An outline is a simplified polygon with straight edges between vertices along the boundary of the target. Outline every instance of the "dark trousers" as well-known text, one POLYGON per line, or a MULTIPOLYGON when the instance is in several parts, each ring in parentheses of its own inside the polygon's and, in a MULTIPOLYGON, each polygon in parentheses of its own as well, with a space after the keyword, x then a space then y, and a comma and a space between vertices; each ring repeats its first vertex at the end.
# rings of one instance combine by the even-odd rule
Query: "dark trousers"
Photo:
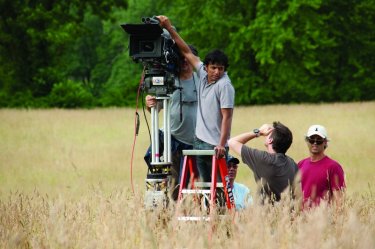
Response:
MULTIPOLYGON (((212 164, 212 156, 196 156, 196 160, 197 166, 201 180, 205 182, 211 182, 212 164)), ((195 151, 196 150, 212 150, 214 149, 216 145, 212 145, 203 141, 196 137, 195 137, 193 146, 195 151)), ((217 172, 217 176, 218 182, 221 182, 221 178, 219 170, 217 172)), ((229 149, 230 148, 226 147, 226 157, 227 159, 229 149)))

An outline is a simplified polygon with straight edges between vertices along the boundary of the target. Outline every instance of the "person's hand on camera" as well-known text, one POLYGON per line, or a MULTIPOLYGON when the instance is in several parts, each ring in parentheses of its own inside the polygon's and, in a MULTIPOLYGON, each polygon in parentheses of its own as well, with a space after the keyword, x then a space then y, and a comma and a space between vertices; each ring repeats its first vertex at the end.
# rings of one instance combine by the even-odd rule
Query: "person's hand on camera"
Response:
POLYGON ((225 156, 226 151, 224 146, 218 145, 214 148, 215 152, 216 158, 221 158, 225 156))
POLYGON ((146 104, 147 108, 157 107, 156 106, 156 102, 157 104, 156 98, 155 96, 147 95, 145 99, 146 100, 146 104))
POLYGON ((172 27, 171 23, 167 16, 159 15, 161 16, 157 16, 158 19, 160 23, 158 24, 163 28, 164 28, 168 30, 168 28, 172 27))
POLYGON ((260 134, 260 135, 264 136, 268 136, 274 129, 273 126, 272 126, 269 124, 264 124, 259 128, 260 134))

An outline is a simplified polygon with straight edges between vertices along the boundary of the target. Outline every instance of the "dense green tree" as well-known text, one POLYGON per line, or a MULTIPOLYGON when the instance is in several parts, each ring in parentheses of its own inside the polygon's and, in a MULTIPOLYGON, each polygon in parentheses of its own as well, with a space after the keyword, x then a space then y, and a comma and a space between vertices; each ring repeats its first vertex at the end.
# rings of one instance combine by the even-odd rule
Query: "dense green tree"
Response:
POLYGON ((92 72, 94 68, 98 62, 98 55, 96 49, 99 45, 101 41, 100 40, 103 34, 102 26, 102 22, 98 16, 94 15, 90 12, 87 12, 82 23, 82 29, 84 30, 81 34, 81 36, 77 38, 72 47, 72 52, 68 54, 72 56, 71 61, 75 64, 71 64, 71 70, 69 73, 69 75, 74 77, 80 79, 84 85, 89 86, 92 80, 92 72))
POLYGON ((54 107, 65 108, 76 108, 84 106, 89 107, 94 103, 93 95, 83 87, 83 85, 78 82, 70 81, 72 80, 67 80, 67 81, 55 84, 54 85, 50 95, 48 96, 49 100, 48 101, 50 106, 54 107))
POLYGON ((220 48, 228 54, 230 60, 229 73, 236 90, 236 104, 253 104, 375 100, 375 64, 374 23, 375 3, 370 0, 327 1, 317 0, 290 0, 286 1, 268 0, 219 0, 202 2, 197 0, 186 1, 180 0, 137 0, 121 1, 117 0, 93 1, 20 1, 0 0, 0 106, 35 106, 42 107, 48 105, 70 107, 98 105, 105 106, 114 105, 121 106, 135 104, 143 65, 134 63, 128 55, 128 36, 119 25, 123 23, 141 23, 141 17, 163 14, 168 16, 186 41, 195 45, 202 57, 213 48, 220 48), (67 92, 66 89, 75 89, 82 94, 66 96, 53 103, 52 96, 67 92), (59 102, 81 95, 86 101, 75 101, 74 106, 64 105, 59 102))
POLYGON ((76 46, 76 38, 86 31, 81 25, 86 13, 90 11, 101 18, 108 18, 113 6, 126 7, 127 1, 110 0, 100 1, 64 1, 58 2, 50 0, 42 1, 20 1, 0 0, 0 6, 0 86, 1 90, 11 94, 19 92, 30 91, 34 97, 45 96, 50 93, 53 84, 64 80, 67 76, 69 61, 65 61, 65 52, 69 50, 72 46, 76 46))
POLYGON ((174 24, 178 25, 183 37, 189 42, 197 44, 203 55, 209 50, 216 47, 225 50, 230 58, 230 66, 229 71, 234 85, 237 90, 236 101, 240 104, 257 103, 261 104, 268 103, 311 102, 330 101, 350 101, 364 99, 374 99, 374 69, 374 48, 373 31, 375 7, 374 3, 368 0, 358 1, 324 1, 318 0, 282 1, 272 0, 240 1, 228 0, 206 1, 203 5, 194 0, 185 5, 182 0, 177 0, 173 3, 171 18, 174 24))

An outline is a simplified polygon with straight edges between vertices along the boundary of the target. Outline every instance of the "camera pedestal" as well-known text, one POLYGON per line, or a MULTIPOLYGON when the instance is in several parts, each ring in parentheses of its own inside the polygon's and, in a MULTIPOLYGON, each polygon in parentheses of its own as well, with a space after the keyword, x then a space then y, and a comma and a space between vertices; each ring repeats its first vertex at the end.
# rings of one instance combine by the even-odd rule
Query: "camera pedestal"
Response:
POLYGON ((166 208, 169 202, 170 178, 170 169, 172 164, 171 143, 170 118, 170 104, 169 106, 170 96, 157 96, 156 99, 158 103, 163 101, 163 118, 164 146, 163 155, 161 156, 160 152, 159 129, 159 115, 157 106, 151 108, 151 165, 150 172, 147 176, 146 180, 146 190, 144 202, 146 209, 152 209, 156 207, 162 207, 166 208))
POLYGON ((170 119, 170 108, 169 103, 170 99, 169 95, 164 97, 156 97, 156 101, 163 101, 163 106, 164 110, 163 115, 163 121, 164 143, 164 149, 162 161, 161 162, 159 143, 160 145, 159 136, 159 115, 157 107, 151 107, 151 124, 152 128, 151 133, 151 143, 152 153, 151 157, 152 161, 151 160, 151 165, 172 165, 171 146, 171 142, 170 119))

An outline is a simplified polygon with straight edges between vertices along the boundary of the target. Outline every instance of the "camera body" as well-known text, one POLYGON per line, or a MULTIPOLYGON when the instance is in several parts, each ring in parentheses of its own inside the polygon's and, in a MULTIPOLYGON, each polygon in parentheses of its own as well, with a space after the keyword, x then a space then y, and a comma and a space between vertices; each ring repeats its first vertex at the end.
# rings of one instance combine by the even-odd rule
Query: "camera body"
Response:
POLYGON ((135 62, 142 62, 145 68, 143 85, 143 89, 148 93, 158 95, 167 95, 172 93, 176 89, 175 84, 175 78, 178 74, 179 66, 180 54, 176 44, 167 31, 159 26, 159 20, 154 17, 144 17, 142 20, 143 24, 122 24, 121 27, 130 35, 129 46, 129 54, 135 62))

